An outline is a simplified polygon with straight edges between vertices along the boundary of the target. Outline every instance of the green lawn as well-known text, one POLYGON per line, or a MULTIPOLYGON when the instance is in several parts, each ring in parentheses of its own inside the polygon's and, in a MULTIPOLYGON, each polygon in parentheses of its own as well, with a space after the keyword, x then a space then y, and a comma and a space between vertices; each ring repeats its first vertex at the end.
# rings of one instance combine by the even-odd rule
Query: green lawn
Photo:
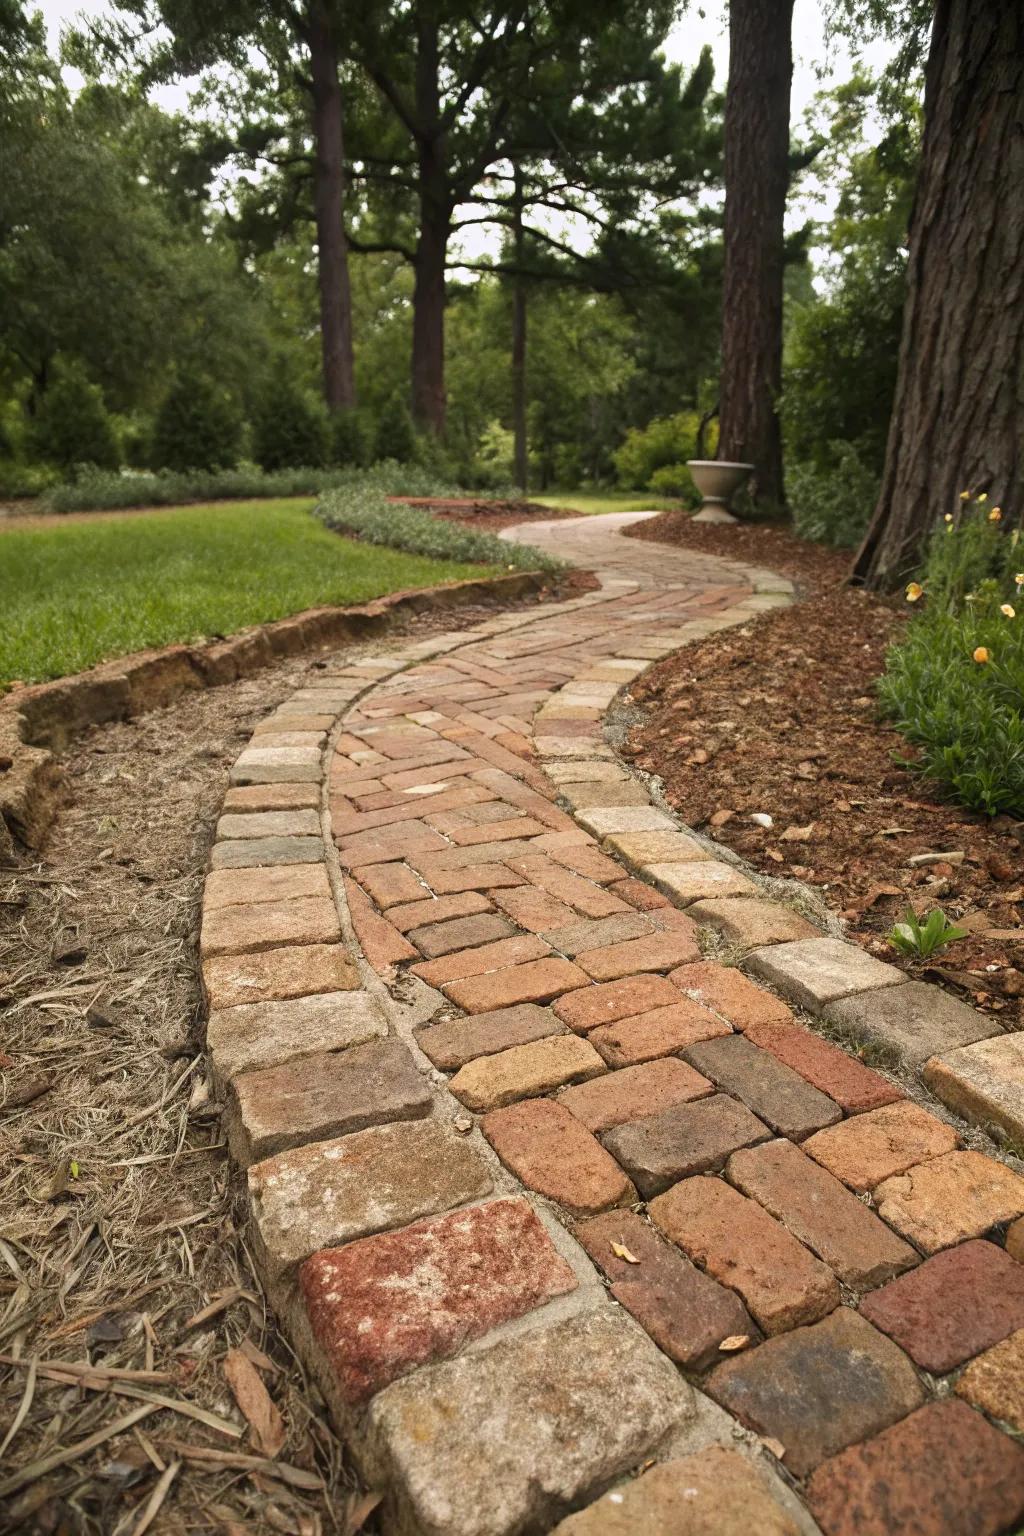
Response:
POLYGON ((311 516, 312 499, 166 509, 132 516, 63 522, 55 517, 52 527, 0 530, 0 689, 12 680, 39 681, 76 672, 104 660, 153 646, 229 635, 246 627, 323 604, 353 605, 401 588, 426 586, 481 575, 488 568, 433 560, 351 541, 329 531, 311 516))
POLYGON ((546 506, 573 509, 588 515, 637 510, 670 510, 680 505, 679 501, 642 492, 637 493, 612 491, 599 493, 565 491, 560 493, 528 496, 530 501, 546 506))

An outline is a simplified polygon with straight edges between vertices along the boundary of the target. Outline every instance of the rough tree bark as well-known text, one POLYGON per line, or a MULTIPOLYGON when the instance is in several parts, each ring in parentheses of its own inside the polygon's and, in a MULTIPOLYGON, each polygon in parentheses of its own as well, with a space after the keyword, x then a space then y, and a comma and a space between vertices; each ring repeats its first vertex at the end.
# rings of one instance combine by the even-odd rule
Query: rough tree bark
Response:
POLYGON ((345 187, 343 135, 343 108, 335 42, 330 15, 324 0, 310 0, 307 29, 311 66, 314 145, 314 198, 318 251, 318 278, 324 399, 332 413, 352 409, 356 402, 354 376, 351 301, 347 243, 343 222, 345 187))
POLYGON ((784 244, 784 220, 788 181, 789 127, 792 62, 791 29, 793 0, 730 0, 730 50, 725 119, 725 237, 719 458, 754 463, 753 495, 760 504, 784 506, 781 435, 776 406, 781 386, 784 244))
POLYGON ((419 195, 420 229, 416 248, 413 308, 412 385, 413 414, 418 427, 436 436, 443 436, 446 417, 445 364, 445 276, 447 251, 453 212, 445 160, 445 135, 441 130, 439 32, 434 6, 422 3, 417 12, 416 117, 422 133, 419 139, 419 195))
POLYGON ((521 267, 524 259, 523 186, 521 170, 515 166, 513 203, 513 254, 516 271, 513 279, 512 302, 512 407, 514 450, 514 478, 516 484, 525 495, 528 489, 527 391, 526 369, 528 322, 526 286, 521 267))
POLYGON ((897 385, 881 491, 869 530, 855 562, 854 577, 879 590, 895 587, 917 562, 930 531, 955 505, 962 489, 985 491, 1007 521, 1024 515, 1021 475, 1024 470, 1024 11, 1019 0, 937 0, 927 68, 922 162, 909 235, 910 262, 897 385))

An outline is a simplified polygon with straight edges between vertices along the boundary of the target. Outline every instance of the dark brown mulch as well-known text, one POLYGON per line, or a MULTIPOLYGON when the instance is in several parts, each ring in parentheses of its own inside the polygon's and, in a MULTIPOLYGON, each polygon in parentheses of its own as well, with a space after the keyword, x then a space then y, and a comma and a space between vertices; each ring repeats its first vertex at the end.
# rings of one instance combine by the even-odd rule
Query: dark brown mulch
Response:
POLYGON ((504 500, 463 498, 457 499, 402 497, 392 497, 388 499, 425 509, 442 519, 455 522, 482 532, 498 533, 509 527, 533 521, 546 521, 580 517, 579 512, 569 509, 551 508, 525 500, 504 500))
POLYGON ((742 535, 742 558, 799 576, 807 594, 797 605, 680 651, 649 671, 633 692, 647 716, 628 743, 638 765, 664 779, 667 797, 687 822, 725 843, 766 874, 796 878, 818 888, 827 903, 848 919, 851 935, 908 970, 948 984, 972 1002, 1002 1015, 1005 1024, 1024 1024, 1024 851, 1008 817, 989 821, 942 800, 925 779, 897 761, 913 753, 897 732, 880 720, 874 692, 887 646, 898 637, 905 617, 898 607, 827 580, 835 555, 769 530, 698 527, 694 548, 742 535), (884 939, 909 904, 920 914, 939 906, 971 934, 942 951, 928 965, 903 959, 884 939), (908 859, 926 851, 964 855, 915 870, 908 859), (773 817, 770 830, 750 821, 754 812, 773 817))
POLYGON ((786 526, 763 524, 743 524, 725 525, 694 522, 689 511, 678 510, 664 513, 633 525, 626 532, 627 537, 686 546, 700 552, 762 566, 790 577, 805 591, 822 591, 836 588, 845 581, 851 564, 849 551, 838 551, 800 539, 786 526))

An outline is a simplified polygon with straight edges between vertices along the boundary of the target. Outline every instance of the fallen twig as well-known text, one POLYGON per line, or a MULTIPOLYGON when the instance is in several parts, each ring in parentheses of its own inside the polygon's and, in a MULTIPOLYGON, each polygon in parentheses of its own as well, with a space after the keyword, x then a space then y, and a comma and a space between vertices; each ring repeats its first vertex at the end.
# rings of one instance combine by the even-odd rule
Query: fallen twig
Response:
POLYGON ((30 1464, 0 1483, 0 1499, 5 1498, 59 1467, 81 1458, 106 1441, 132 1427, 135 1423, 157 1411, 161 1404, 148 1404, 131 1412, 69 1448, 55 1452, 30 1464))

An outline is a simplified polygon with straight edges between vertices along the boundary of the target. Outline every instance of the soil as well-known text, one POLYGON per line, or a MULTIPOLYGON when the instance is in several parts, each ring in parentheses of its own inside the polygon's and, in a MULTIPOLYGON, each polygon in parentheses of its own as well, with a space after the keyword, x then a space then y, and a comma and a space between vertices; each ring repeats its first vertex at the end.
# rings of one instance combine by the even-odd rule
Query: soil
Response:
MULTIPOLYGON (((664 780, 666 798, 687 822, 730 847, 763 873, 807 882, 848 922, 850 936, 914 975, 941 983, 1013 1028, 1024 1026, 1024 849, 1008 817, 989 820, 944 801, 929 781, 899 760, 913 759, 913 748, 879 717, 874 691, 888 645, 897 640, 906 617, 897 605, 839 585, 847 557, 801 542, 785 529, 683 525, 678 513, 657 520, 672 542, 743 559, 794 577, 800 594, 797 604, 678 652, 650 670, 632 691, 645 716, 626 746, 638 766, 664 780), (905 958, 885 938, 909 905, 921 916, 938 906, 970 934, 924 962, 905 958), (912 868, 910 859, 922 854, 951 854, 951 858, 912 868), (750 820, 755 813, 772 817, 769 829, 750 820)), ((641 524, 635 535, 649 538, 657 523, 641 524)))

